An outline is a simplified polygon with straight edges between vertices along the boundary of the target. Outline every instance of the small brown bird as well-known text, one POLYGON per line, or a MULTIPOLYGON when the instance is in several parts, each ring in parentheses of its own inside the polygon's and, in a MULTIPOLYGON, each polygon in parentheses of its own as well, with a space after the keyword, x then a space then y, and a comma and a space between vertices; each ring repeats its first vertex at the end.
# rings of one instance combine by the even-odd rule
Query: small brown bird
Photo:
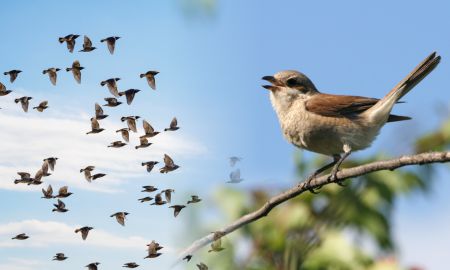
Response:
POLYGON ((86 240, 86 239, 88 235, 90 230, 94 229, 93 227, 85 226, 84 227, 76 229, 75 232, 76 233, 81 232, 82 239, 85 240, 86 240))
POLYGON ((63 261, 67 259, 69 257, 66 257, 64 253, 56 253, 56 254, 53 258, 53 260, 59 261, 63 261))
POLYGON ((12 238, 14 240, 25 240, 29 238, 29 236, 28 236, 24 233, 20 233, 22 234, 19 234, 12 238))
POLYGON ((115 141, 113 142, 107 147, 118 148, 122 147, 126 145, 127 144, 121 141, 115 141))
POLYGON ((130 106, 135 96, 141 90, 137 89, 129 89, 123 92, 118 92, 119 96, 123 96, 124 95, 126 96, 127 104, 130 106))
POLYGON ((13 91, 11 90, 7 90, 5 85, 0 82, 0 96, 4 96, 7 95, 13 91))
POLYGON ((108 49, 110 53, 110 54, 114 54, 115 46, 116 41, 122 37, 114 36, 112 36, 101 40, 102 43, 106 41, 108 49))
POLYGON ((163 205, 167 203, 167 202, 162 199, 161 193, 160 193, 156 194, 156 195, 154 199, 154 202, 150 205, 163 205))
POLYGON ((49 68, 45 70, 44 69, 42 73, 44 74, 48 74, 50 80, 53 85, 56 85, 57 79, 57 72, 61 70, 58 68, 49 68))
POLYGON ((155 191, 159 189, 153 186, 145 185, 147 186, 142 186, 143 189, 145 189, 140 192, 148 192, 150 193, 155 191))
POLYGON ((146 73, 142 74, 140 74, 140 78, 146 78, 149 85, 153 90, 157 90, 156 89, 155 75, 156 75, 160 72, 156 71, 147 71, 146 73))
POLYGON ((95 119, 100 120, 104 119, 105 118, 109 116, 107 115, 105 115, 103 110, 99 104, 97 103, 95 103, 95 119))
POLYGON ((54 198, 52 194, 53 194, 53 190, 51 185, 48 185, 47 189, 42 188, 42 192, 44 196, 40 198, 50 199, 54 198))
POLYGON ((50 157, 43 160, 43 161, 47 163, 51 171, 55 171, 54 170, 56 163, 56 161, 59 159, 56 157, 50 157))
POLYGON ((147 173, 148 172, 150 173, 153 169, 155 165, 159 163, 158 161, 146 161, 148 162, 144 162, 140 163, 143 165, 141 166, 146 166, 147 173))
POLYGON ((104 98, 104 100, 108 103, 103 105, 104 106, 111 107, 115 107, 120 105, 121 104, 123 103, 121 102, 120 102, 115 98, 104 98))
POLYGON ((120 132, 122 137, 125 140, 123 141, 129 142, 129 128, 121 128, 123 129, 116 130, 116 133, 120 132))
POLYGON ((59 212, 63 213, 69 211, 69 210, 65 208, 65 203, 59 199, 57 200, 57 204, 53 204, 55 208, 51 211, 54 212, 59 212))
POLYGON ((166 154, 164 154, 164 160, 165 166, 161 168, 160 169, 160 173, 167 173, 171 171, 173 171, 179 168, 179 166, 175 164, 171 157, 166 154))
POLYGON ((102 132, 105 129, 101 128, 100 129, 100 125, 99 123, 95 117, 94 117, 90 119, 91 123, 91 131, 90 131, 85 134, 94 134, 102 132))
POLYGON ((10 77, 10 83, 13 83, 16 79, 19 76, 17 75, 23 71, 20 70, 12 70, 2 73, 5 75, 9 75, 10 77))
POLYGON ((160 256, 162 253, 157 252, 164 247, 160 246, 161 245, 153 240, 152 241, 150 244, 147 244, 148 248, 148 255, 143 259, 148 258, 154 258, 160 256))
POLYGON ((205 264, 201 262, 199 263, 201 264, 197 264, 198 269, 201 270, 208 270, 208 266, 205 264))
POLYGON ((22 183, 27 184, 33 181, 33 178, 31 178, 31 174, 26 172, 17 172, 17 174, 22 178, 18 179, 15 179, 14 182, 15 184, 22 183))
POLYGON ((49 167, 48 163, 45 161, 44 161, 41 167, 41 169, 43 173, 43 175, 44 177, 49 176, 52 174, 48 173, 49 167))
POLYGON ((166 201, 169 203, 171 203, 171 197, 172 193, 175 193, 175 190, 173 189, 164 189, 166 190, 162 190, 161 193, 164 193, 166 201))
POLYGON ((97 262, 93 262, 95 263, 91 263, 85 266, 86 268, 87 266, 88 270, 98 270, 98 265, 101 263, 97 262))
POLYGON ((143 127, 145 134, 144 136, 147 137, 153 137, 160 133, 160 132, 155 131, 153 127, 145 120, 143 120, 143 127))
POLYGON ((101 82, 100 85, 102 86, 107 85, 108 89, 113 96, 115 97, 119 97, 119 94, 117 85, 117 81, 122 80, 119 78, 112 78, 101 82))
POLYGON ((136 268, 140 266, 136 263, 134 262, 128 262, 130 263, 125 263, 123 266, 123 267, 128 268, 136 268))
POLYGON ((79 61, 77 60, 76 59, 73 63, 71 68, 66 68, 66 70, 67 72, 72 71, 72 73, 76 82, 80 84, 81 82, 81 70, 82 70, 85 68, 81 66, 79 61))
POLYGON ((130 213, 126 212, 117 212, 113 214, 109 217, 115 217, 117 221, 120 225, 125 226, 125 222, 126 216, 130 213))
POLYGON ((173 205, 168 208, 173 208, 174 210, 174 217, 177 217, 179 213, 180 213, 182 209, 186 207, 185 205, 173 205))
POLYGON ((93 47, 92 44, 91 40, 85 35, 84 36, 83 45, 83 49, 78 52, 90 52, 96 49, 96 47, 93 47))
POLYGON ((196 195, 192 195, 191 197, 192 199, 187 202, 187 204, 194 203, 200 203, 198 202, 203 201, 196 195))
POLYGON ((130 131, 137 132, 136 124, 136 120, 140 118, 140 116, 128 116, 124 117, 121 117, 121 120, 122 122, 127 121, 127 125, 130 131))
POLYGON ((64 186, 59 188, 58 193, 54 198, 66 198, 73 194, 72 192, 68 192, 68 186, 64 186))
POLYGON ((31 101, 32 97, 23 96, 23 97, 15 99, 15 103, 19 103, 20 101, 21 105, 21 106, 24 112, 27 112, 28 111, 29 101, 30 99, 31 101))
POLYGON ((151 145, 153 143, 149 143, 146 137, 145 136, 141 136, 140 138, 139 136, 140 141, 140 145, 134 147, 136 148, 134 149, 145 148, 151 145))
POLYGON ((70 53, 72 53, 74 49, 76 41, 75 41, 79 36, 80 35, 70 34, 64 37, 61 37, 57 40, 61 43, 66 42, 67 46, 68 49, 70 53))
POLYGON ((145 202, 148 202, 152 200, 154 198, 150 197, 146 196, 148 197, 145 197, 137 200, 140 201, 141 203, 145 202))
POLYGON ((193 256, 191 255, 187 255, 182 259, 185 260, 188 262, 192 259, 193 256))
POLYGON ((177 119, 178 118, 174 117, 171 122, 169 128, 164 129, 164 131, 174 131, 179 129, 179 127, 177 125, 177 119))
POLYGON ((84 172, 85 179, 89 182, 91 182, 92 178, 91 172, 95 169, 95 166, 88 166, 83 169, 80 169, 80 173, 84 172))
POLYGON ((32 108, 35 109, 40 112, 44 112, 43 111, 48 108, 48 101, 44 101, 40 102, 38 106, 32 108))

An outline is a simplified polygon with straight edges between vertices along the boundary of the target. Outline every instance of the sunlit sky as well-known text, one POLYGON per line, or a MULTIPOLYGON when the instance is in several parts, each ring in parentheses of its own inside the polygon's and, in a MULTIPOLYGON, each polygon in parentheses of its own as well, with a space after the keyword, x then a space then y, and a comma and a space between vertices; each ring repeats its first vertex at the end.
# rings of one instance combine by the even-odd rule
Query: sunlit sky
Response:
MULTIPOLYGON (((10 84, 6 76, 0 75, 0 79, 13 93, 0 99, 0 146, 0 191, 2 210, 0 218, 0 268, 12 270, 45 269, 79 269, 91 262, 100 261, 103 269, 117 269, 126 262, 135 261, 143 266, 167 269, 179 249, 186 222, 193 211, 188 208, 175 219, 167 207, 152 207, 138 203, 137 199, 146 196, 139 191, 142 185, 153 184, 160 188, 175 188, 174 203, 185 203, 190 194, 198 194, 207 203, 213 203, 212 190, 225 185, 230 169, 227 158, 233 154, 244 158, 239 166, 245 181, 234 188, 245 190, 250 187, 281 191, 296 181, 294 158, 297 150, 283 139, 261 77, 285 69, 300 70, 311 78, 319 90, 330 93, 381 97, 427 55, 436 50, 443 57, 440 66, 405 98, 407 102, 394 109, 397 114, 412 116, 414 120, 387 125, 372 147, 352 156, 361 157, 377 152, 396 154, 411 152, 410 143, 418 136, 437 127, 448 114, 450 93, 447 86, 450 67, 449 3, 442 1, 378 1, 371 3, 356 1, 215 1, 208 9, 198 4, 206 1, 39 1, 2 1, 0 12, 1 56, 0 71, 23 70, 16 82, 10 84), (63 214, 51 212, 52 203, 41 198, 40 187, 15 186, 12 182, 17 171, 36 171, 45 157, 59 156, 54 174, 44 180, 55 188, 68 184, 74 195, 64 201, 71 211, 63 214), (124 126, 119 120, 124 115, 140 115, 158 130, 164 129, 175 115, 178 119, 181 130, 158 135, 149 148, 136 150, 129 146, 123 149, 110 149, 105 146, 121 137, 113 131, 124 126), (121 90, 132 88, 141 89, 132 104, 104 110, 110 116, 100 123, 107 131, 87 137, 95 102, 103 103, 109 92, 99 81, 120 76, 119 86, 121 90), (164 153, 170 154, 181 168, 169 174, 146 173, 140 162, 154 159, 161 161, 164 153), (66 70, 59 71, 57 87, 41 71, 50 67, 68 68, 74 60, 79 60, 84 68, 80 86, 66 70), (41 114, 31 109, 26 115, 13 100, 24 95, 32 96, 31 106, 48 99, 50 108, 41 114), (151 261, 144 261, 145 244, 154 239, 165 246, 167 254, 151 261), (87 183, 78 170, 88 165, 97 165, 97 170, 109 175, 95 183, 87 183), (73 55, 56 39, 71 33, 80 35, 73 55), (151 69, 158 70, 156 91, 151 90, 139 74, 151 69), (93 225, 92 238, 84 242, 71 230, 80 225, 93 225), (120 36, 114 55, 110 55, 101 39, 113 35, 120 36), (126 227, 121 227, 109 215, 118 211, 130 211, 126 227), (86 33, 98 49, 89 53, 80 53, 82 38, 86 33), (27 232, 32 238, 19 243, 9 239, 19 232, 27 232), (69 259, 64 262, 51 262, 55 252, 65 252, 69 259)), ((403 265, 422 265, 429 269, 441 269, 447 266, 450 235, 449 199, 447 195, 449 174, 443 171, 436 180, 429 196, 415 195, 399 200, 394 217, 394 232, 403 265)), ((137 143, 138 135, 132 134, 133 146, 137 143)), ((207 208, 199 203, 196 210, 207 208)))

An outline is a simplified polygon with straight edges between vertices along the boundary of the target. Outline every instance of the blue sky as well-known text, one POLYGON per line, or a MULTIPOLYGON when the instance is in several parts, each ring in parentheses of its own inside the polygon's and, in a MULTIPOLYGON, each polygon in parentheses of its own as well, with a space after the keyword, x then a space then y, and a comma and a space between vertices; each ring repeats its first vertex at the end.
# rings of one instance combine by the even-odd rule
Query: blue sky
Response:
MULTIPOLYGON (((371 148, 353 155, 358 158, 378 151, 396 154, 410 151, 409 144, 415 137, 437 127, 448 112, 450 93, 446 87, 450 67, 449 4, 444 1, 378 1, 374 4, 355 1, 324 2, 276 1, 218 1, 212 10, 186 9, 187 1, 86 1, 70 2, 42 1, 38 4, 22 1, 4 2, 0 10, 2 43, 1 72, 16 68, 24 71, 12 86, 4 76, 0 81, 15 92, 0 99, 1 115, 2 142, 3 152, 0 158, 0 192, 5 209, 0 219, 0 266, 18 269, 57 269, 61 264, 48 262, 54 252, 65 251, 70 258, 64 265, 68 270, 76 269, 98 259, 106 267, 116 267, 127 261, 136 261, 142 265, 164 267, 172 261, 166 256, 157 261, 142 262, 146 247, 136 249, 115 247, 99 236, 117 236, 118 247, 156 239, 176 252, 181 230, 190 213, 190 209, 174 220, 167 208, 150 208, 136 203, 141 185, 148 184, 176 189, 175 202, 183 202, 193 191, 208 201, 213 189, 222 186, 230 170, 226 158, 232 154, 244 157, 241 167, 245 182, 237 188, 256 186, 269 189, 286 187, 295 180, 293 157, 297 150, 282 138, 276 117, 260 78, 284 69, 297 69, 308 75, 322 92, 382 97, 420 61, 432 51, 437 50, 443 59, 439 67, 404 99, 408 102, 393 109, 399 114, 412 116, 414 120, 388 125, 371 148), (55 174, 47 179, 54 187, 69 184, 76 194, 66 200, 70 213, 59 215, 50 212, 51 203, 40 198, 39 187, 30 192, 10 186, 16 170, 37 170, 43 157, 60 154, 55 174), (123 115, 141 115, 158 129, 163 129, 176 115, 182 128, 173 134, 162 134, 149 149, 107 149, 106 145, 118 136, 111 130, 122 125, 118 119, 123 115), (95 241, 83 243, 75 234, 56 243, 43 241, 39 247, 29 247, 32 241, 14 247, 8 246, 9 229, 20 226, 52 227, 52 222, 58 222, 70 226, 93 224, 101 233, 95 241), (102 122, 107 128, 104 134, 85 136, 95 104, 109 95, 107 89, 99 86, 100 80, 120 76, 119 89, 141 88, 133 104, 105 110, 110 116, 102 122), (161 159, 166 151, 182 166, 180 170, 169 175, 146 174, 138 162, 153 158, 161 159), (56 39, 70 33, 88 35, 98 49, 90 53, 70 53, 56 39), (69 73, 60 70, 56 88, 41 71, 49 67, 68 68, 76 58, 85 68, 81 85, 77 85, 69 73), (33 96, 32 105, 43 99, 49 99, 50 109, 40 115, 34 111, 24 114, 11 100, 21 94, 33 96), (88 184, 77 171, 92 162, 109 175, 103 182, 88 184), (156 91, 152 91, 138 74, 151 69, 159 70, 156 91), (131 212, 127 226, 123 229, 108 216, 122 209, 131 212), (114 55, 110 55, 100 39, 112 35, 121 36, 114 55)), ((440 179, 436 179, 432 196, 412 196, 400 201, 395 216, 395 230, 404 265, 419 264, 433 269, 442 268, 446 260, 443 250, 448 250, 450 235, 442 224, 450 224, 449 202, 445 192, 450 186, 447 172, 442 172, 440 179), (416 237, 425 231, 434 231, 440 239, 416 237)), ((75 48, 80 49, 82 37, 75 48)))

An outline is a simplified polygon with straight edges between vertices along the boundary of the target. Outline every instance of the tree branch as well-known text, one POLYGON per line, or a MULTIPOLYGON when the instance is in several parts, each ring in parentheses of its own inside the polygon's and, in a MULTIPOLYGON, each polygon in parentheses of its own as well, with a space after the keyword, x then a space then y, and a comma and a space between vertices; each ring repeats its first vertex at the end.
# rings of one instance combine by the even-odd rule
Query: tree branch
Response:
MULTIPOLYGON (((310 185, 303 182, 290 189, 283 192, 269 199, 262 207, 257 210, 247 214, 241 217, 232 223, 219 230, 223 236, 228 234, 248 224, 267 216, 271 210, 280 204, 293 198, 312 188, 318 188, 328 184, 363 175, 376 171, 387 170, 394 170, 401 167, 411 165, 421 165, 433 163, 441 163, 450 162, 450 151, 446 152, 433 152, 404 156, 394 159, 382 161, 378 161, 355 167, 341 170, 337 174, 337 180, 331 182, 328 175, 318 176, 311 180, 310 185)), ((214 233, 211 233, 193 242, 190 246, 180 253, 179 257, 177 262, 181 261, 185 256, 190 255, 213 241, 214 233)))

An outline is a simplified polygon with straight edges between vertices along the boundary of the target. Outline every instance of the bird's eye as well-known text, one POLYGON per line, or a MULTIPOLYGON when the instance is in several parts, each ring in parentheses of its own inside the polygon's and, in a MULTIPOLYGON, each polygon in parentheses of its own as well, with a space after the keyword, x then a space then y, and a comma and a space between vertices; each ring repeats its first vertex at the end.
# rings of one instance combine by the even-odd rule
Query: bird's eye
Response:
POLYGON ((295 78, 291 78, 286 81, 286 85, 289 87, 293 87, 297 85, 298 84, 295 78))

